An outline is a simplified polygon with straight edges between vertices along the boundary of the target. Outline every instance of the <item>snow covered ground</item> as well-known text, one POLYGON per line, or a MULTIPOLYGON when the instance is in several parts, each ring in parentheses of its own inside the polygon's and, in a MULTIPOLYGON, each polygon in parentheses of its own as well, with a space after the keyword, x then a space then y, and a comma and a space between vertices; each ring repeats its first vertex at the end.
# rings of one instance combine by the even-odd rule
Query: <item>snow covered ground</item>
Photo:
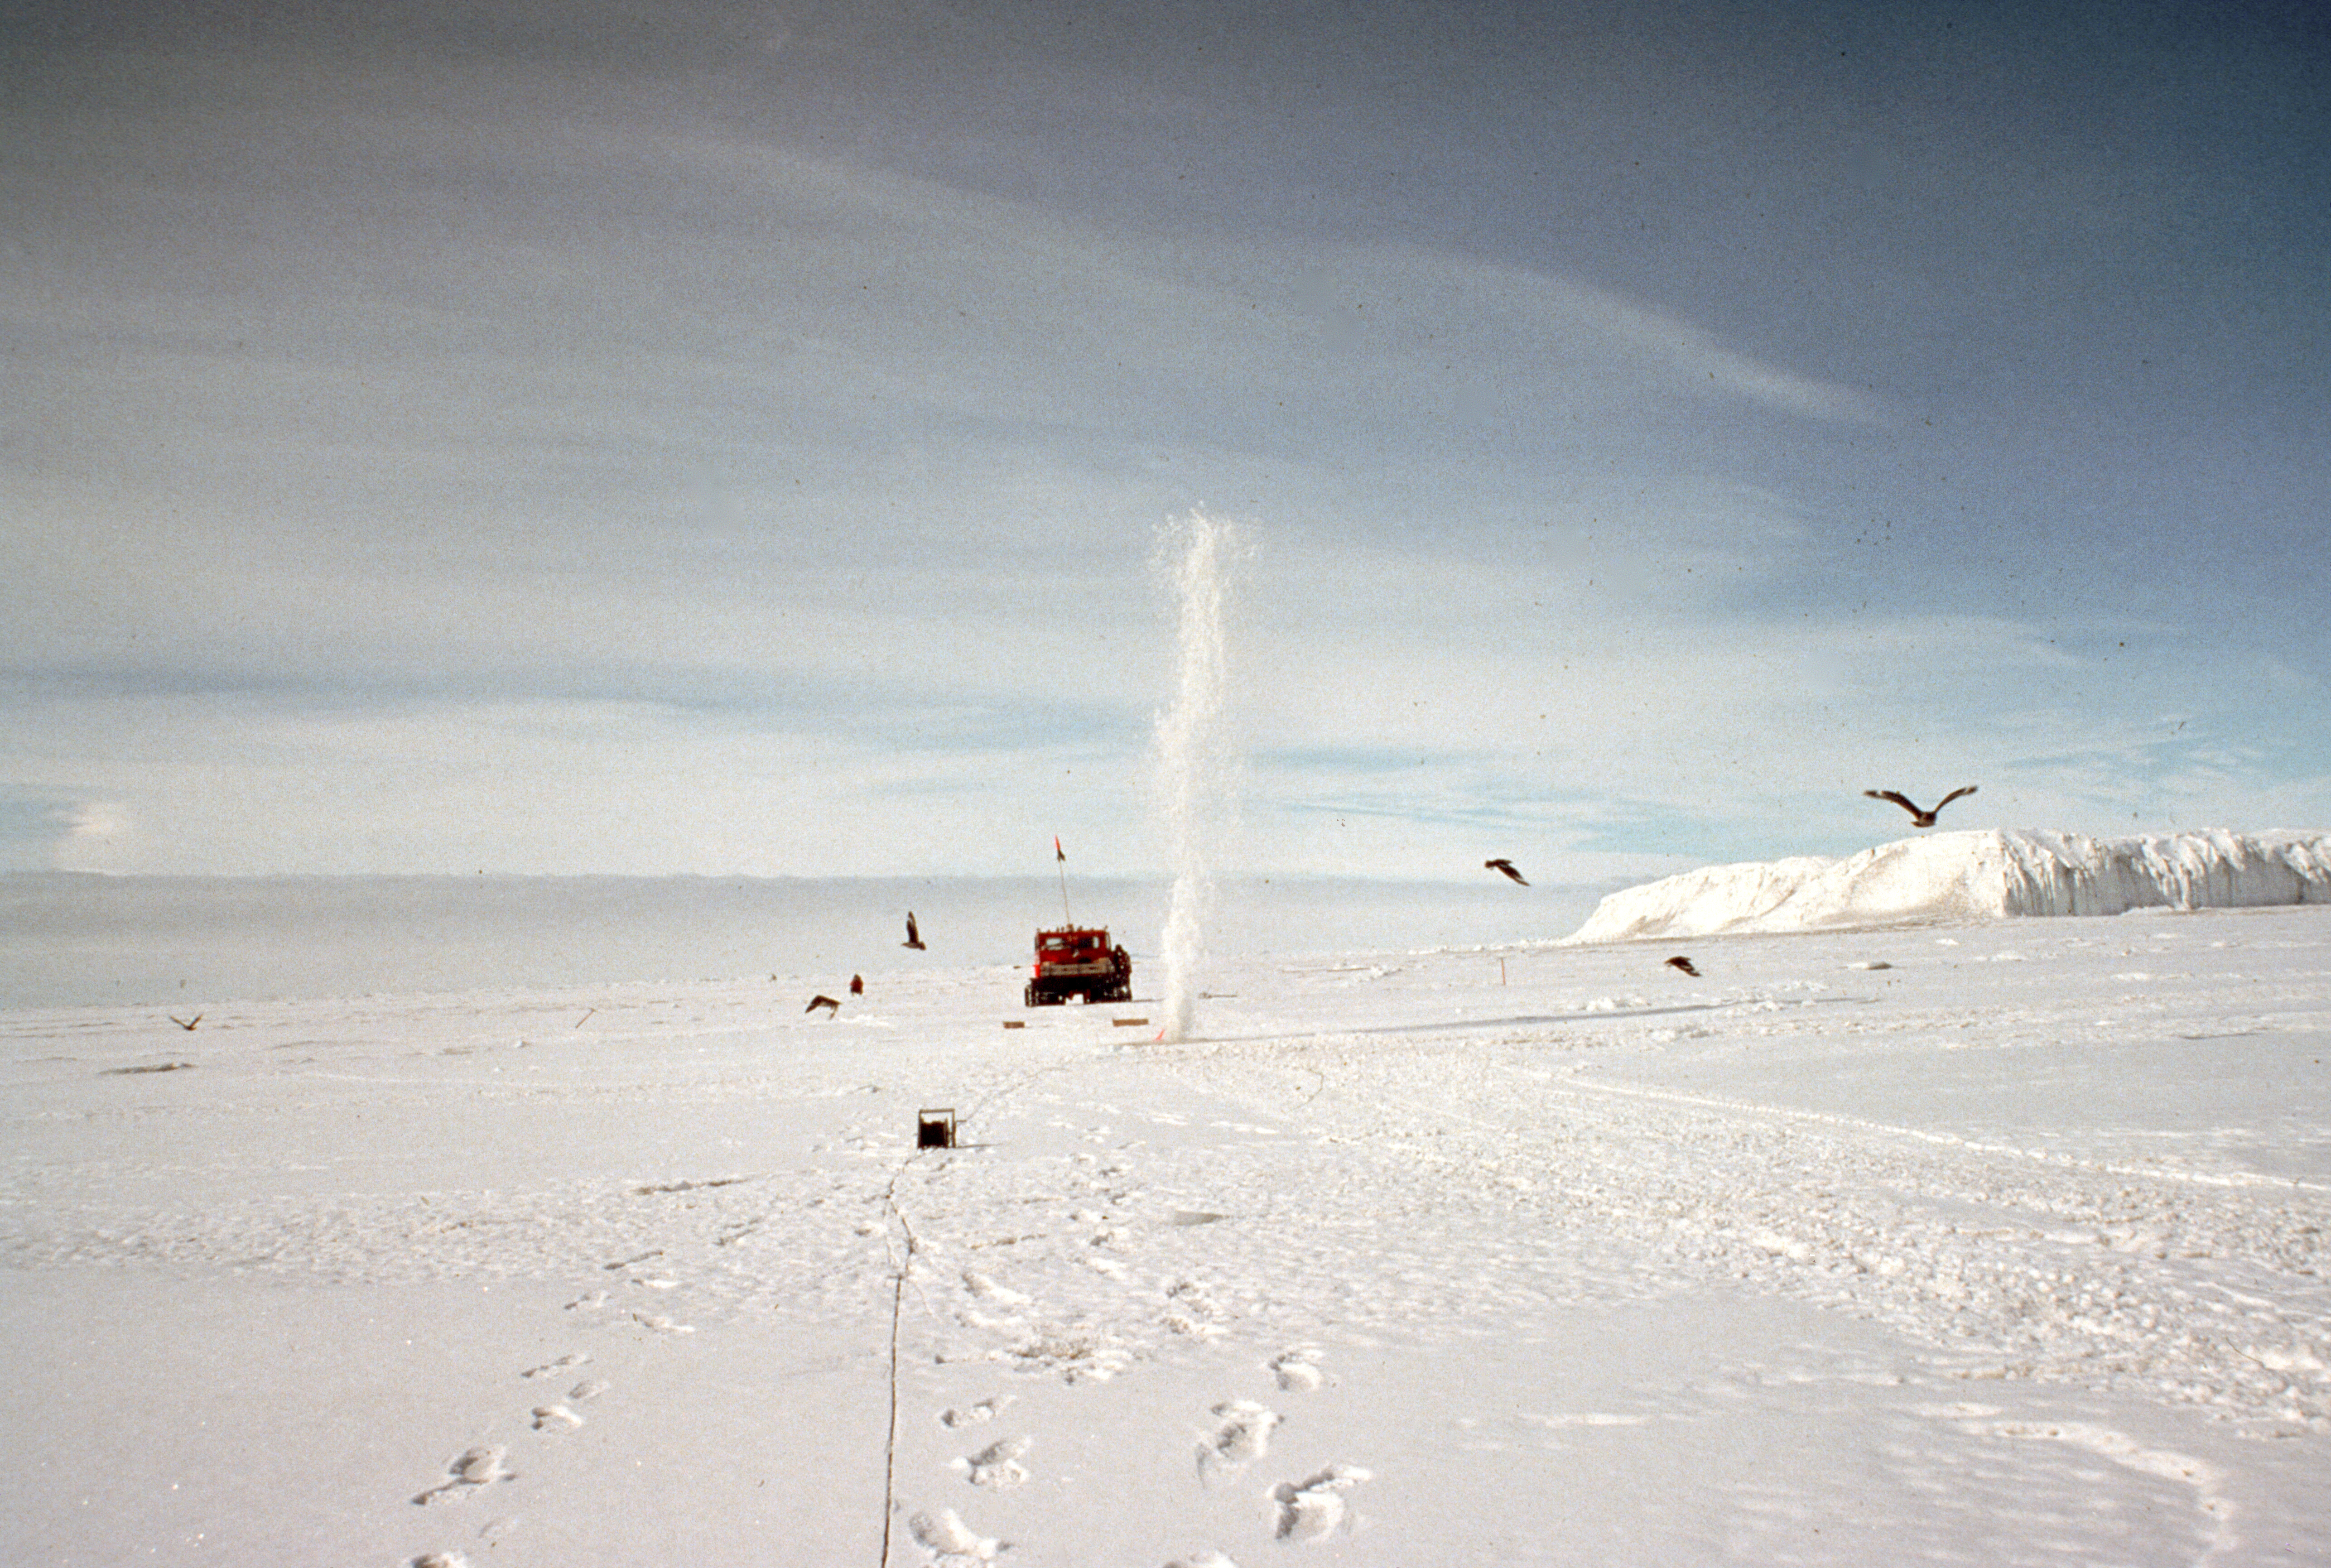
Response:
POLYGON ((2331 1561, 2331 911, 2300 907, 1608 945, 1216 960, 1191 1044, 1156 1043, 1157 1003, 1023 1012, 1013 971, 890 950, 833 1019, 801 1009, 833 975, 238 1003, 205 998, 193 1032, 147 1005, 0 1011, 0 1279, 10 1374, 0 1382, 0 1559, 66 1563, 1023 1564, 2254 1563, 2331 1561), (952 1107, 964 1146, 917 1148, 923 1108, 952 1107))

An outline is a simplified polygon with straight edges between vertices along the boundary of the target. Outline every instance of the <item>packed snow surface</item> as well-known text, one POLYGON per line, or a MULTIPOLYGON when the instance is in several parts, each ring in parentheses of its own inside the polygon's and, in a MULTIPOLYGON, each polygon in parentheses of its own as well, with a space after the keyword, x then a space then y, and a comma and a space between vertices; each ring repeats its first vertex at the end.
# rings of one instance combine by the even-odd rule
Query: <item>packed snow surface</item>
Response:
POLYGON ((2331 1558, 2331 909, 2284 908, 1695 940, 1693 976, 1664 965, 1675 947, 1526 946, 1213 959, 1191 1041, 1162 1042, 1153 982, 1132 1004, 1023 1010, 1018 971, 895 949, 744 979, 0 1010, 1 1562, 267 1563, 1103 1568, 1735 1563, 2267 1564, 2331 1558), (918 1147, 919 1112, 954 1110, 958 1146, 918 1147))
POLYGON ((2331 834, 2288 832, 2241 834, 2219 831, 2106 840, 2075 834, 2019 830, 1941 832, 1879 845, 1845 860, 1803 857, 1704 868, 1609 895, 1569 941, 1577 943, 1755 932, 1795 932, 2013 916, 2112 915, 2150 907, 2180 909, 2331 903, 2331 834))

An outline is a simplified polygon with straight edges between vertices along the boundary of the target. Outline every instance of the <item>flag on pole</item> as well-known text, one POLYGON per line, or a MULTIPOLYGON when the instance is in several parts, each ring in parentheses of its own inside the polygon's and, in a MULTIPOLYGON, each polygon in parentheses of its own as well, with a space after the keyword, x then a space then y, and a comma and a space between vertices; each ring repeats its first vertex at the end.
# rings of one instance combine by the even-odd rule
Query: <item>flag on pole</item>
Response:
POLYGON ((1060 840, 1057 835, 1055 839, 1056 860, 1065 862, 1065 853, 1061 847, 1060 840))

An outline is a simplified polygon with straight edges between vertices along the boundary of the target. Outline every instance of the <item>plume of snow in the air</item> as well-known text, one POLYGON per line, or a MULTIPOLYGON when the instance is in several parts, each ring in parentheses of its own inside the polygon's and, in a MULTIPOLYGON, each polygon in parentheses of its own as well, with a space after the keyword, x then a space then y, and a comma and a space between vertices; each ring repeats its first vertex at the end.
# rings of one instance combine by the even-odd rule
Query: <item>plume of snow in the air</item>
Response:
POLYGON ((1156 792, 1175 875, 1162 941, 1166 974, 1164 1037, 1176 1041, 1188 1038, 1194 1021, 1197 973, 1204 955, 1205 918, 1211 891, 1208 841, 1227 806, 1229 763, 1222 733, 1226 659, 1223 618, 1229 565, 1237 542, 1232 527, 1195 510, 1167 530, 1166 542, 1178 603, 1178 683, 1173 705, 1158 720, 1156 734, 1156 792))
POLYGON ((1805 857, 1704 868, 1609 895, 1568 942, 1577 943, 1735 933, 1770 933, 1874 927, 1913 922, 2042 915, 2105 916, 2144 908, 2194 908, 2331 903, 2331 834, 2307 832, 2237 833, 2215 830, 2163 836, 2098 840, 2077 834, 2017 830, 1942 832, 1879 845, 1844 860, 1805 857))

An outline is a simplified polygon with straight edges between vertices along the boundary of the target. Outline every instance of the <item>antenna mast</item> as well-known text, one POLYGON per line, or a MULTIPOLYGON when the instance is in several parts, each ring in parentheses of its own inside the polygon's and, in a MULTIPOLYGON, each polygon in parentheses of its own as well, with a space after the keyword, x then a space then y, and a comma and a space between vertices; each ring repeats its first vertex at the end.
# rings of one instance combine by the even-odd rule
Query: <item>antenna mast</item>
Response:
POLYGON ((1065 854, 1057 835, 1055 839, 1056 860, 1060 876, 1063 908, 1064 926, 1073 927, 1073 920, 1070 913, 1065 877, 1065 854))

